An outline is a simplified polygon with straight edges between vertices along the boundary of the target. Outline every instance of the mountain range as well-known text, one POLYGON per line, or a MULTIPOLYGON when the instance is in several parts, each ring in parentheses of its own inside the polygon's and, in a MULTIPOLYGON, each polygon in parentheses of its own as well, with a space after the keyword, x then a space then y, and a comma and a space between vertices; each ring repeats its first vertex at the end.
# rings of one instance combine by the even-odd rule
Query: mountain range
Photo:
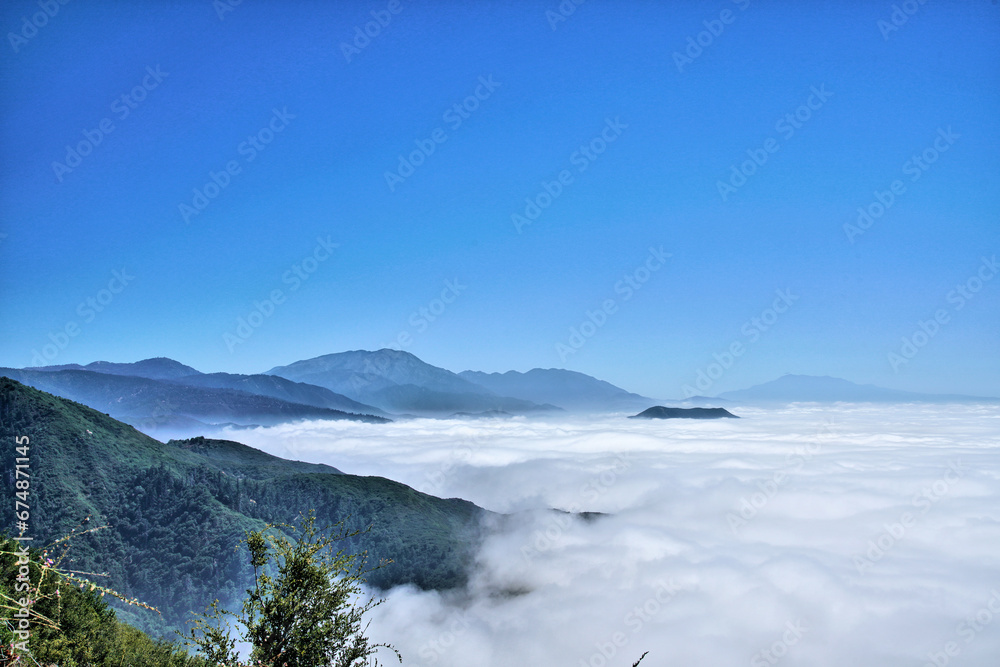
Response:
POLYGON ((376 422, 403 417, 497 418, 518 415, 558 414, 567 411, 627 411, 649 406, 654 401, 581 373, 556 369, 487 374, 470 371, 456 373, 426 363, 408 352, 386 349, 375 351, 350 351, 303 360, 258 374, 204 373, 182 363, 162 357, 131 363, 99 362, 18 369, 0 368, 0 374, 62 397, 84 403, 150 433, 207 433, 224 426, 268 425, 304 419, 343 419, 376 422))
MULTIPOLYGON (((269 425, 304 419, 345 419, 373 422, 389 421, 370 412, 381 412, 371 407, 368 414, 355 414, 335 409, 281 399, 265 394, 262 388, 253 393, 245 389, 211 386, 227 383, 211 376, 192 376, 191 384, 181 384, 176 380, 157 380, 138 376, 79 370, 24 370, 0 368, 0 374, 49 393, 88 405, 117 419, 149 431, 164 430, 203 430, 214 425, 228 424, 249 425, 269 425)), ((278 393, 276 387, 266 387, 267 391, 278 393)))
POLYGON ((572 413, 636 413, 655 405, 714 407, 730 404, 771 405, 795 402, 989 402, 997 399, 959 395, 934 395, 888 389, 830 377, 787 375, 771 382, 713 397, 695 397, 683 400, 658 400, 632 393, 605 381, 575 371, 537 368, 524 372, 488 373, 468 370, 457 373, 427 363, 405 351, 386 349, 375 351, 348 351, 302 360, 257 374, 205 373, 168 358, 154 358, 132 363, 97 362, 21 369, 0 368, 1 374, 29 385, 93 407, 152 434, 190 435, 210 433, 225 426, 269 425, 306 419, 343 419, 378 423, 406 417, 463 418, 502 418, 516 415, 539 416, 572 413))
POLYGON ((72 364, 57 365, 41 367, 28 367, 24 369, 29 371, 38 370, 49 371, 76 370, 96 372, 113 375, 132 376, 160 380, 178 379, 184 377, 201 374, 197 370, 174 360, 163 357, 158 357, 130 363, 118 363, 103 361, 96 361, 86 365, 72 364))
POLYGON ((267 374, 320 386, 395 413, 413 413, 425 416, 449 416, 457 412, 469 413, 495 411, 518 414, 526 414, 561 410, 556 406, 496 392, 447 370, 427 364, 408 352, 383 349, 375 352, 353 351, 326 355, 271 369, 267 374))

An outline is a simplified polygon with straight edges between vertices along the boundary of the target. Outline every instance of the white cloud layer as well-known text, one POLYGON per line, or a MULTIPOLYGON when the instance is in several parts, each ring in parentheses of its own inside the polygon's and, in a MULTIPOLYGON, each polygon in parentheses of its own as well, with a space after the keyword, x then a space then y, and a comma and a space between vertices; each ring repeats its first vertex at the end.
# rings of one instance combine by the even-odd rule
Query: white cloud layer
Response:
POLYGON ((780 410, 737 409, 744 419, 711 421, 640 421, 614 417, 562 422, 515 419, 472 421, 417 420, 386 425, 319 422, 231 433, 232 438, 280 456, 330 464, 348 473, 390 477, 437 496, 466 498, 489 509, 513 514, 485 543, 470 591, 460 594, 394 589, 374 616, 369 636, 395 644, 409 665, 470 666, 629 666, 647 650, 645 665, 834 665, 995 667, 1000 655, 1000 413, 994 406, 802 405, 780 410), (591 521, 550 512, 548 507, 608 513, 591 521))

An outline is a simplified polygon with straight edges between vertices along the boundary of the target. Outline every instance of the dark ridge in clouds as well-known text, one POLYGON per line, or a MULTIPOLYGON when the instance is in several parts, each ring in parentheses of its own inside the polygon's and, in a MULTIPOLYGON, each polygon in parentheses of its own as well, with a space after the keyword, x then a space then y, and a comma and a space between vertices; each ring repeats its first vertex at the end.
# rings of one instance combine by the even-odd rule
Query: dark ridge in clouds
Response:
POLYGON ((696 419, 740 418, 723 408, 704 408, 700 407, 686 408, 657 406, 653 406, 636 415, 629 417, 631 419, 677 419, 679 418, 696 419))

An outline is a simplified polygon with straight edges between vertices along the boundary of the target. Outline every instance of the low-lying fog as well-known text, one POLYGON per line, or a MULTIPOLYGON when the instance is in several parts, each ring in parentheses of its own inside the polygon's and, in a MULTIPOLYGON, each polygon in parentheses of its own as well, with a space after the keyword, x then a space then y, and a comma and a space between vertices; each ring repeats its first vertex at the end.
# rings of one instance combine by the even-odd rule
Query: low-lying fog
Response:
POLYGON ((469 596, 394 588, 374 614, 368 636, 395 644, 410 665, 630 666, 647 650, 645 665, 831 665, 995 667, 1000 653, 1000 413, 995 406, 809 405, 769 411, 733 408, 742 420, 628 420, 621 416, 542 421, 520 419, 464 421, 422 419, 381 425, 326 421, 230 433, 231 438, 283 457, 328 463, 348 473, 385 476, 441 497, 462 497, 496 512, 519 513, 509 528, 486 539, 469 596), (590 521, 549 512, 546 508, 608 513, 590 521))

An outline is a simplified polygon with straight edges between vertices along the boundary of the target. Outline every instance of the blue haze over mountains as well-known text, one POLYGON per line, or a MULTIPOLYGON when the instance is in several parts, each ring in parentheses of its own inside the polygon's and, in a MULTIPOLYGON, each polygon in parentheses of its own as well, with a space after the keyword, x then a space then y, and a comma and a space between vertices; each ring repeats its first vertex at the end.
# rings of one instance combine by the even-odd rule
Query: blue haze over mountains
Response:
POLYGON ((0 368, 0 374, 37 388, 90 406, 149 432, 168 430, 180 434, 229 426, 246 427, 271 425, 307 419, 344 419, 379 423, 407 417, 461 418, 525 416, 552 417, 574 413, 638 413, 658 404, 699 407, 784 404, 796 402, 994 402, 999 399, 959 395, 933 395, 887 389, 831 377, 787 375, 770 382, 717 396, 675 400, 643 396, 582 373, 561 369, 535 369, 525 372, 488 373, 468 370, 457 373, 428 364, 408 352, 386 349, 375 351, 347 351, 299 361, 258 374, 204 373, 171 359, 157 358, 131 363, 98 362, 22 369, 0 368))

